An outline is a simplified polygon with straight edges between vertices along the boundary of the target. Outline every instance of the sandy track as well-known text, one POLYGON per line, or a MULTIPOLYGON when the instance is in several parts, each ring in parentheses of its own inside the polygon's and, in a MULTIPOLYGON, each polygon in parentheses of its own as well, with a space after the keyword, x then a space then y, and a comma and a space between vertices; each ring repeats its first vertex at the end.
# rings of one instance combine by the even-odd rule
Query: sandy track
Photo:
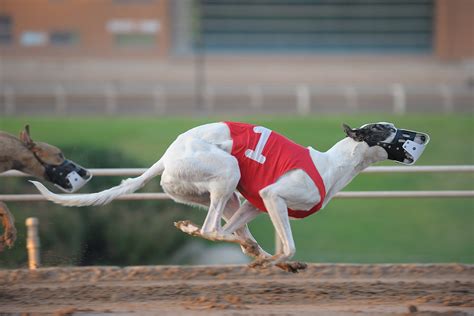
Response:
POLYGON ((474 265, 310 265, 307 270, 298 274, 289 274, 276 269, 255 270, 242 266, 199 266, 195 267, 155 266, 119 268, 114 267, 46 268, 35 271, 21 270, 0 270, 0 313, 47 313, 89 315, 100 313, 179 315, 312 315, 316 312, 331 315, 429 314, 450 315, 474 315, 474 265))

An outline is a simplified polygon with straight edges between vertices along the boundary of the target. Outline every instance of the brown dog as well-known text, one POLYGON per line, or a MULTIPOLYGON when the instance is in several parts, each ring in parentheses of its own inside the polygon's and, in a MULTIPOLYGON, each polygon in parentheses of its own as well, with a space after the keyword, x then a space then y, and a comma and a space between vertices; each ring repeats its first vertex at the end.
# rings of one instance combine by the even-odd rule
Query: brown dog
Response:
MULTIPOLYGON (((18 170, 43 180, 53 183, 64 191, 71 192, 75 191, 87 182, 91 177, 90 173, 86 170, 73 162, 66 160, 60 149, 47 143, 35 142, 31 139, 28 124, 21 133, 19 138, 5 132, 0 132, 0 173, 9 170, 18 170)), ((3 236, 0 236, 0 252, 5 246, 12 247, 16 238, 16 230, 14 224, 14 218, 4 202, 0 202, 0 219, 4 228, 3 236)))

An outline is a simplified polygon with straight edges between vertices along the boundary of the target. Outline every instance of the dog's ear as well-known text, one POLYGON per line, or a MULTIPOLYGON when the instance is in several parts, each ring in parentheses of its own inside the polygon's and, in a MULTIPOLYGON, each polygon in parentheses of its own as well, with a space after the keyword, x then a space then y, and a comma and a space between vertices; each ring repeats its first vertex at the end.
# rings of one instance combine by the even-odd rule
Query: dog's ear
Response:
POLYGON ((34 141, 32 140, 30 136, 30 132, 29 125, 26 125, 23 131, 20 132, 20 139, 26 147, 30 149, 34 147, 35 145, 34 141))
POLYGON ((344 123, 342 126, 344 131, 347 136, 353 139, 356 138, 357 135, 355 130, 354 130, 346 124, 344 123))
POLYGON ((347 124, 343 124, 343 128, 345 133, 346 133, 347 137, 349 137, 356 141, 360 142, 364 140, 364 134, 362 130, 360 129, 354 129, 350 128, 347 124))

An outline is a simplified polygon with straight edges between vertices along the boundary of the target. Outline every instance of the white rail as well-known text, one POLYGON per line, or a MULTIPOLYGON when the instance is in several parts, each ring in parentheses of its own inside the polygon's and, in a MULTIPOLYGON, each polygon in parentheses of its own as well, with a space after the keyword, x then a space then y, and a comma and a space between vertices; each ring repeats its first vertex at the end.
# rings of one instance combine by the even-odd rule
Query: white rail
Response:
MULTIPOLYGON (((453 190, 449 191, 363 191, 341 192, 335 195, 335 198, 351 199, 362 198, 469 198, 474 197, 474 190, 453 190)), ((9 202, 36 202, 47 201, 41 194, 5 194, 0 196, 0 201, 9 202)), ((146 200, 167 200, 172 199, 165 193, 136 193, 132 194, 126 194, 115 199, 118 200, 125 200, 129 201, 146 200)))
MULTIPOLYGON (((434 165, 432 166, 382 166, 370 167, 363 171, 363 173, 452 173, 457 172, 461 173, 470 172, 474 172, 474 165, 434 165)), ((140 175, 148 169, 144 168, 104 168, 96 169, 92 168, 88 170, 95 176, 136 176, 140 175)), ((8 171, 0 174, 0 177, 32 177, 19 171, 8 171)))
MULTIPOLYGON (((342 192, 335 195, 335 198, 410 198, 469 198, 474 197, 474 190, 440 190, 438 191, 364 191, 342 192)), ((465 173, 470 173, 474 172, 474 165, 445 165, 441 166, 380 166, 367 168, 364 172, 367 173, 418 173, 422 172, 443 173, 452 173, 456 172, 465 173)), ((95 176, 136 176, 141 174, 147 169, 143 168, 115 168, 113 169, 88 169, 95 176)), ((45 198, 39 194, 5 194, 0 196, 0 201, 10 202, 45 201, 45 198)), ((165 193, 136 193, 121 196, 116 200, 166 200, 171 198, 165 193)), ((9 171, 0 174, 0 177, 26 177, 26 174, 16 171, 9 171)))

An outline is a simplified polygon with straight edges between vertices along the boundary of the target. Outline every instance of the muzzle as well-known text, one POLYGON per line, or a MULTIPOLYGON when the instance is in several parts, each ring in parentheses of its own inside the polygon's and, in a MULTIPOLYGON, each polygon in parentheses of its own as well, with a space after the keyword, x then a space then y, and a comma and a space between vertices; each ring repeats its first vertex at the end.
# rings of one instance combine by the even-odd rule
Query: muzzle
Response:
POLYGON ((378 145, 384 148, 388 154, 388 159, 393 160, 399 162, 403 164, 410 165, 414 164, 419 158, 422 154, 424 150, 430 139, 429 135, 424 133, 413 131, 401 129, 397 129, 396 134, 390 142, 378 142, 377 146, 378 145))
POLYGON ((80 166, 69 160, 65 160, 62 164, 56 166, 50 165, 45 164, 46 175, 50 181, 63 191, 68 193, 72 193, 76 191, 86 184, 92 177, 92 176, 87 170, 80 166))

